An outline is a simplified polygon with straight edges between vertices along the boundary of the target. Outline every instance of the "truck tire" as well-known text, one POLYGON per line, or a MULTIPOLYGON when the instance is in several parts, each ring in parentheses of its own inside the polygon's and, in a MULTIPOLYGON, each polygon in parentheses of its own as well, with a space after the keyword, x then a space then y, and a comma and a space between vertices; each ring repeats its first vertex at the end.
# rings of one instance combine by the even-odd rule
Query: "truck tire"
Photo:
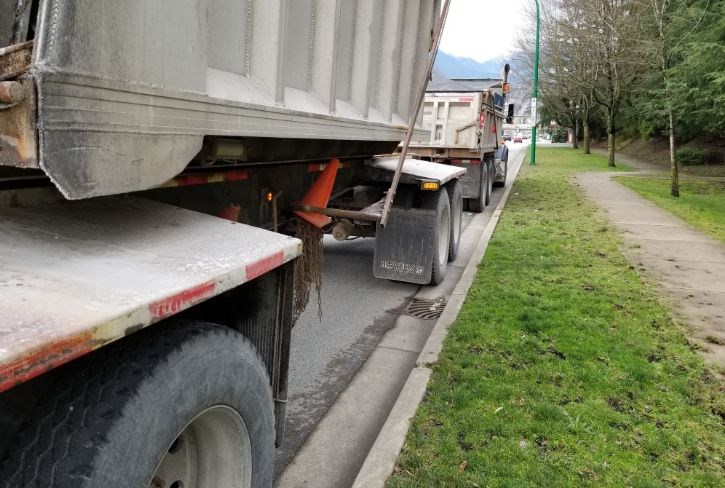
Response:
MULTIPOLYGON (((503 167, 503 181, 496 181, 494 177, 493 187, 504 187, 506 183, 507 175, 508 149, 507 145, 502 145, 497 149, 495 158, 500 161, 503 167)), ((494 171, 495 173, 495 166, 494 171)))
POLYGON ((503 160, 502 162, 503 168, 503 181, 501 182, 494 181, 494 186, 497 187, 504 187, 507 177, 507 160, 503 160))
POLYGON ((493 182, 495 174, 495 171, 493 167, 493 163, 489 160, 485 161, 485 165, 487 176, 487 184, 485 188, 485 201, 486 205, 490 204, 493 187, 493 182))
POLYGON ((488 172, 484 161, 481 161, 481 163, 478 167, 481 174, 480 177, 480 186, 479 197, 468 199, 468 208, 471 212, 480 213, 484 211, 486 203, 486 189, 488 186, 488 172))
POLYGON ((214 324, 185 321, 151 327, 89 355, 66 367, 63 375, 31 414, 15 440, 14 447, 0 467, 0 479, 5 481, 4 487, 100 488, 105 487, 127 488, 268 487, 272 485, 274 454, 274 411, 270 384, 265 366, 249 341, 233 330, 214 324))
POLYGON ((422 209, 435 210, 435 220, 434 237, 431 244, 434 248, 431 279, 430 284, 435 285, 439 284, 444 280, 447 269, 448 255, 448 248, 450 240, 450 204, 448 193, 444 187, 435 192, 423 192, 422 209))
POLYGON ((448 261, 453 261, 457 257, 462 230, 463 210, 462 185, 457 179, 447 185, 447 189, 449 197, 449 203, 451 216, 450 220, 451 226, 448 256, 448 261))

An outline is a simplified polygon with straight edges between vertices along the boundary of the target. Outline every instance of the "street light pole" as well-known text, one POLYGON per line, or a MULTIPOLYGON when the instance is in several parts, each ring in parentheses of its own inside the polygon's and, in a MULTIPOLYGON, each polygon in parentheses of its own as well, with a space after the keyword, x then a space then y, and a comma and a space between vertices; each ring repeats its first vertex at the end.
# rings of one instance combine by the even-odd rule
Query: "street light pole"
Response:
POLYGON ((537 104, 538 82, 539 45, 539 27, 540 21, 539 0, 535 0, 536 6, 536 19, 535 42, 534 73, 533 82, 532 107, 531 113, 532 117, 532 138, 530 164, 532 165, 536 165, 536 159, 537 119, 537 104))

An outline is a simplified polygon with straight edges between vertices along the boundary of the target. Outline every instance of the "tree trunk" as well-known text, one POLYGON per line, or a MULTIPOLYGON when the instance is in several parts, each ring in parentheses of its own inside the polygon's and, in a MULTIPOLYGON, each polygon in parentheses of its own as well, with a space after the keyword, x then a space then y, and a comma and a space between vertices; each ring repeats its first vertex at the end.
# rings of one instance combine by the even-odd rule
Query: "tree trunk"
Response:
POLYGON ((607 132, 608 136, 607 140, 608 156, 608 167, 615 167, 615 144, 614 121, 614 116, 609 110, 607 113, 607 132))
POLYGON ((574 149, 578 149, 578 117, 575 116, 574 119, 573 141, 573 147, 574 149))
POLYGON ((676 153, 674 129, 674 114, 671 105, 670 103, 668 109, 670 157, 671 187, 671 195, 674 197, 679 197, 679 183, 678 166, 676 158, 676 153))
MULTIPOLYGON (((661 54, 662 62, 661 67, 663 78, 665 97, 665 105, 667 110, 668 118, 669 144, 670 160, 671 188, 670 192, 672 197, 679 197, 679 181, 678 166, 676 156, 676 152, 674 128, 674 113, 668 72, 669 64, 667 37, 665 33, 663 17, 658 17, 661 48, 661 54)), ((664 3, 662 10, 663 14, 666 6, 664 3)))
POLYGON ((589 114, 589 109, 588 104, 589 103, 585 102, 583 115, 582 118, 583 132, 584 154, 591 154, 590 147, 590 137, 589 114))

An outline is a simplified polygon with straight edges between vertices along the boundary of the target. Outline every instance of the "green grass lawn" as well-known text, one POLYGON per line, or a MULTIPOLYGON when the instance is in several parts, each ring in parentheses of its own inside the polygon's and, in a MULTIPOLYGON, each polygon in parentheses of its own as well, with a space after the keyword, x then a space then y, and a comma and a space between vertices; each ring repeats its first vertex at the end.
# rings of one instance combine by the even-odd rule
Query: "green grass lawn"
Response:
POLYGON ((642 177, 633 177, 614 177, 617 181, 632 189, 657 205, 681 218, 691 225, 725 243, 725 182, 697 180, 680 180, 680 198, 670 197, 670 180, 666 178, 642 177))
POLYGON ((525 167, 515 186, 458 319, 451 328, 424 399, 417 412, 388 487, 579 486, 645 487, 668 486, 721 486, 725 477, 724 388, 692 349, 660 300, 648 289, 620 252, 618 233, 598 216, 596 209, 568 180, 572 171, 607 171, 605 157, 586 156, 570 149, 541 149, 536 168, 525 167))
MULTIPOLYGON (((549 176, 558 175, 571 175, 572 173, 590 171, 632 171, 631 167, 623 163, 616 161, 616 168, 607 168, 607 156, 602 154, 585 154, 580 150, 575 150, 565 147, 550 148, 537 146, 537 165, 546 165, 546 172, 549 176)), ((527 149, 525 163, 530 162, 530 149, 527 149)))

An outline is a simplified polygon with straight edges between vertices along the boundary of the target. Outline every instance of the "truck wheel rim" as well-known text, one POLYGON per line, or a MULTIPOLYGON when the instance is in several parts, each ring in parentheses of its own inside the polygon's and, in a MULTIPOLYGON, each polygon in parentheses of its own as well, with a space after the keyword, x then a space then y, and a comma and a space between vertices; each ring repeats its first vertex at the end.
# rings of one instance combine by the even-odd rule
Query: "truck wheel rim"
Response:
POLYGON ((187 425, 168 449, 149 484, 149 488, 191 488, 214 487, 251 488, 252 461, 251 444, 248 431, 242 418, 236 411, 227 406, 214 406, 205 410, 198 415, 187 425))
POLYGON ((439 240, 438 245, 439 263, 446 263, 448 258, 448 247, 450 240, 450 234, 446 230, 450 229, 450 209, 446 209, 440 213, 439 222, 439 230, 438 234, 439 240))

